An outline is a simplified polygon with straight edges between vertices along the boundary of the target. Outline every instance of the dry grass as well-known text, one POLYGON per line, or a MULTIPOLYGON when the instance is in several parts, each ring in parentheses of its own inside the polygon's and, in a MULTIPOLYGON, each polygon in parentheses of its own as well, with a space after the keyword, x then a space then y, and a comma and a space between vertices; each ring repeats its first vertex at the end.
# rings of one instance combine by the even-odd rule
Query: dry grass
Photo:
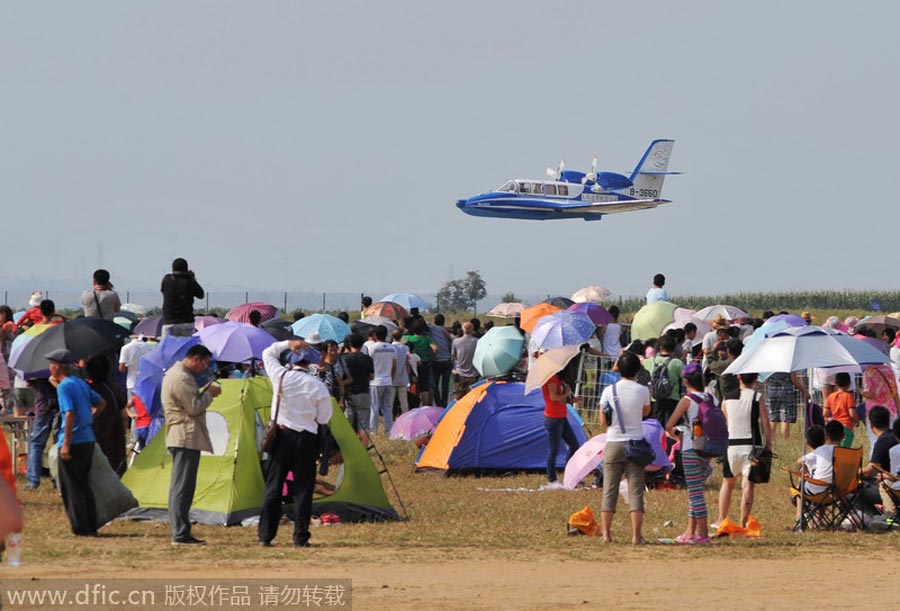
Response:
MULTIPOLYGON (((564 533, 567 516, 587 505, 598 509, 601 492, 588 490, 541 492, 515 489, 537 489, 544 479, 540 474, 520 474, 503 477, 444 477, 412 472, 416 451, 412 444, 381 439, 378 443, 411 516, 410 521, 382 524, 344 524, 332 527, 314 527, 313 540, 331 552, 317 554, 326 565, 368 550, 391 551, 393 561, 400 562, 427 553, 432 558, 451 557, 465 551, 468 557, 488 556, 514 559, 538 550, 557 556, 584 559, 603 559, 609 551, 593 537, 569 537, 564 533)), ((251 566, 285 554, 281 548, 264 549, 256 546, 255 528, 197 526, 194 533, 215 543, 202 549, 172 549, 166 524, 117 521, 103 528, 99 539, 81 539, 71 536, 58 494, 45 483, 37 492, 20 491, 26 507, 27 526, 23 558, 31 567, 96 566, 136 567, 171 566, 173 559, 251 566)), ((763 527, 762 539, 721 541, 701 553, 733 557, 777 558, 789 556, 799 546, 813 546, 835 554, 855 549, 896 554, 900 549, 900 538, 894 534, 879 536, 866 533, 790 532, 793 510, 787 499, 787 475, 776 468, 770 485, 759 486, 754 513, 763 527)), ((686 522, 686 495, 685 491, 649 491, 644 534, 649 538, 672 537, 680 533, 686 522), (670 519, 674 527, 663 526, 670 519)), ((775 445, 783 465, 793 461, 799 453, 799 438, 775 445)), ((614 523, 614 538, 619 542, 629 541, 627 513, 622 505, 614 523)), ((711 517, 716 518, 720 470, 710 478, 707 499, 711 517)), ((659 546, 641 552, 652 556, 671 553, 672 548, 659 546)), ((678 552, 688 558, 701 552, 695 549, 678 552)), ((739 491, 732 502, 734 517, 739 501, 739 491)), ((287 540, 287 527, 282 527, 281 540, 287 540)))

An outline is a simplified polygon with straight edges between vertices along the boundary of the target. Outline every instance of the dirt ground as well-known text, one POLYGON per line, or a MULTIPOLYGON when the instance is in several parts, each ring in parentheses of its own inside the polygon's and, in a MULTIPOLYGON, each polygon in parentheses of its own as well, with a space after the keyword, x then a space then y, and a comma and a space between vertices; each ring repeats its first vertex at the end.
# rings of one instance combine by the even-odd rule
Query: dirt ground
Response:
MULTIPOLYGON (((369 548, 296 550, 290 547, 279 550, 278 558, 208 562, 180 561, 165 567, 133 566, 146 578, 247 578, 301 577, 306 578, 351 578, 354 609, 504 609, 529 610, 616 608, 639 609, 705 607, 752 609, 796 608, 808 604, 815 591, 816 608, 899 608, 898 563, 881 555, 843 555, 838 551, 798 547, 770 557, 752 558, 753 549, 689 549, 655 545, 637 549, 617 544, 604 549, 598 541, 598 549, 590 551, 591 558, 543 557, 537 552, 464 550, 386 549, 369 548)), ((96 560, 69 562, 63 573, 59 565, 39 564, 16 569, 15 578, 125 576, 122 566, 107 566, 96 560)), ((2 569, 0 576, 14 576, 9 569, 2 569)))

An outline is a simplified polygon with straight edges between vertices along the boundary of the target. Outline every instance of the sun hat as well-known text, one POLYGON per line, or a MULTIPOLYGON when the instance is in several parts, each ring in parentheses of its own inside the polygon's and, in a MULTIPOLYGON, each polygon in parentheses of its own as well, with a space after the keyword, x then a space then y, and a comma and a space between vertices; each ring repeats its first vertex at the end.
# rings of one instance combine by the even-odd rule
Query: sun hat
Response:
POLYGON ((811 315, 812 314, 808 311, 804 311, 801 313, 801 317, 805 320, 815 320, 815 317, 811 315))
POLYGON ((306 343, 312 345, 317 345, 323 343, 323 339, 318 331, 312 331, 303 338, 306 343))
POLYGON ((43 300, 44 299, 44 295, 42 291, 34 291, 31 295, 28 304, 31 307, 38 307, 43 300))

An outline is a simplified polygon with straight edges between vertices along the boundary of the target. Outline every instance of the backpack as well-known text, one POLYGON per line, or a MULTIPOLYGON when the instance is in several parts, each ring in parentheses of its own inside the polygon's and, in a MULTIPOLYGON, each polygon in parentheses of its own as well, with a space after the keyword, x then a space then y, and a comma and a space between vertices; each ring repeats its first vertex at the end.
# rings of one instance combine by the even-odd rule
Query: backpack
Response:
MULTIPOLYGON (((728 431, 726 419, 720 407, 710 395, 706 395, 707 400, 694 393, 686 395, 699 405, 699 417, 702 433, 698 436, 693 436, 693 448, 697 455, 706 458, 713 458, 725 456, 728 448, 728 431)), ((688 423, 689 430, 693 430, 693 423, 688 423)))
POLYGON ((649 385, 651 398, 658 401, 670 398, 674 385, 673 381, 669 379, 668 372, 668 365, 675 356, 670 356, 662 363, 657 363, 654 358, 655 365, 650 377, 649 385))

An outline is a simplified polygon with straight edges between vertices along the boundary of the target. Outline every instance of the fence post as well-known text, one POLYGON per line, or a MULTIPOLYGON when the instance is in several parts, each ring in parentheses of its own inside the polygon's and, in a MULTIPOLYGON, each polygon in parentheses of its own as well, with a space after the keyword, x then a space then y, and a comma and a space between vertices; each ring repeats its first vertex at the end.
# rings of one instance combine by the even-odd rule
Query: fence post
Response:
POLYGON ((130 303, 130 291, 126 291, 126 302, 129 303, 130 303))
POLYGON ((322 295, 322 313, 325 313, 326 305, 326 292, 323 292, 322 295))
POLYGON ((287 292, 285 291, 283 295, 283 305, 284 303, 283 309, 283 313, 287 313, 287 292))
POLYGON ((206 312, 208 315, 209 311, 210 294, 208 291, 206 294, 206 312))
POLYGON ((247 291, 245 291, 245 304, 248 303, 249 303, 249 292, 247 291))
POLYGON ((5 290, 4 293, 4 305, 8 305, 8 290, 5 290))

